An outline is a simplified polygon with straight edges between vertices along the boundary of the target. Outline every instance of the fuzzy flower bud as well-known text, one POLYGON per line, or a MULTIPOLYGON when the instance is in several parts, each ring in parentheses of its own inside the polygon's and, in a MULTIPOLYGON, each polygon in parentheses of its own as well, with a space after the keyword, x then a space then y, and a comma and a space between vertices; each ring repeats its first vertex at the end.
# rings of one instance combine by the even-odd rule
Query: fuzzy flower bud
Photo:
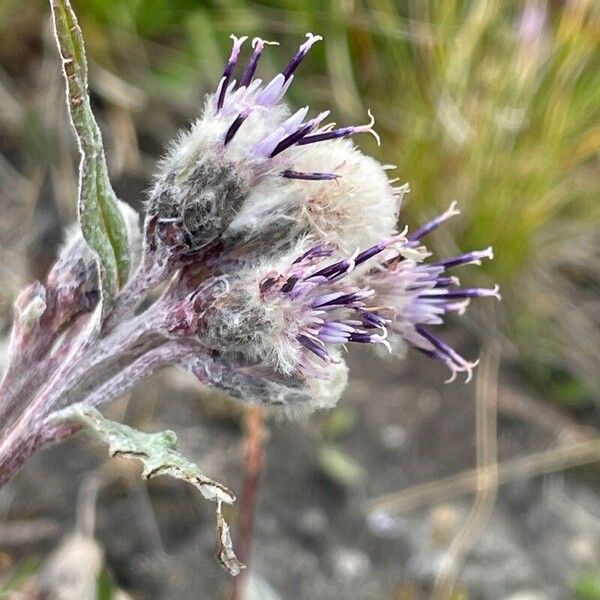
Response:
POLYGON ((78 231, 73 229, 69 234, 56 262, 48 275, 46 287, 49 301, 53 315, 53 327, 58 329, 79 313, 92 310, 97 304, 100 298, 100 286, 98 268, 94 254, 78 231))
POLYGON ((246 38, 234 37, 231 54, 216 92, 208 96, 201 117, 174 142, 160 165, 147 209, 152 235, 171 247, 197 250, 220 238, 224 250, 244 259, 286 251, 307 235, 323 241, 344 252, 375 243, 382 235, 391 235, 395 227, 400 203, 400 192, 388 180, 383 166, 373 159, 362 155, 347 138, 362 132, 374 133, 372 116, 368 124, 336 128, 323 123, 330 111, 311 117, 307 106, 293 113, 281 102, 293 79, 295 71, 319 36, 307 33, 307 39, 282 72, 266 83, 254 76, 267 42, 259 38, 253 40, 251 58, 236 80, 234 73, 246 38))

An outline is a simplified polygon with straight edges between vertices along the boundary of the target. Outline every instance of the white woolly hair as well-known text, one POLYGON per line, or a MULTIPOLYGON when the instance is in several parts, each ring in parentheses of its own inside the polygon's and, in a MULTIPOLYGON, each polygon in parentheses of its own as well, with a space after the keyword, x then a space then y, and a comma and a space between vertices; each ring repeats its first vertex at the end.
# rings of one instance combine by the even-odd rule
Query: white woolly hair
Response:
POLYGON ((140 217, 136 210, 134 209, 128 204, 122 201, 118 201, 118 206, 124 220, 126 228, 128 240, 128 244, 130 256, 130 272, 132 272, 138 265, 140 261, 142 243, 140 227, 140 217))
POLYGON ((226 133, 234 118, 230 116, 225 117, 215 113, 213 95, 208 95, 206 99, 202 114, 188 129, 182 130, 170 144, 166 154, 158 164, 158 178, 171 172, 184 172, 194 166, 198 161, 213 157, 217 160, 222 157, 235 168, 239 170, 240 178, 250 174, 255 175, 261 172, 261 167, 268 159, 255 156, 252 151, 254 146, 278 128, 281 122, 289 116, 289 110, 283 105, 256 110, 248 116, 237 135, 224 148, 223 143, 226 133))
POLYGON ((312 396, 314 400, 313 409, 328 409, 334 407, 339 400, 348 383, 348 367, 345 361, 340 358, 339 362, 333 363, 328 367, 328 379, 315 379, 311 380, 310 385, 312 396))
POLYGON ((357 248, 366 248, 392 234, 396 229, 403 191, 392 186, 382 165, 372 157, 364 155, 348 138, 306 146, 295 160, 294 169, 307 172, 324 171, 340 175, 336 181, 294 181, 296 188, 304 187, 303 193, 308 194, 307 199, 299 204, 301 211, 300 220, 310 223, 310 232, 331 243, 343 252, 350 253, 357 248))
POLYGON ((291 148, 282 153, 271 173, 256 184, 230 227, 231 231, 254 235, 257 230, 268 231, 274 227, 288 229, 290 238, 308 234, 314 239, 326 241, 344 253, 350 253, 359 248, 365 248, 392 234, 395 230, 405 187, 395 188, 388 179, 384 166, 374 159, 365 155, 347 138, 291 148), (338 179, 310 181, 282 178, 281 171, 285 169, 303 172, 327 172, 339 175, 338 179))
POLYGON ((349 369, 345 360, 341 359, 339 361, 328 366, 327 373, 327 378, 319 379, 311 379, 305 382, 306 402, 288 402, 283 398, 284 406, 277 406, 261 405, 269 415, 277 419, 304 419, 318 410, 326 410, 335 407, 339 401, 348 383, 348 375, 349 369))
POLYGON ((281 295, 268 301, 261 297, 259 285, 264 278, 273 275, 286 273, 293 261, 310 247, 308 239, 303 239, 290 251, 271 259, 264 259, 259 264, 247 266, 240 274, 240 283, 248 293, 246 311, 250 314, 262 314, 262 323, 251 322, 247 325, 255 329, 256 333, 252 344, 247 345, 244 352, 246 358, 252 361, 261 361, 283 374, 290 375, 296 372, 299 361, 301 349, 300 345, 295 339, 297 328, 297 308, 292 300, 281 295))

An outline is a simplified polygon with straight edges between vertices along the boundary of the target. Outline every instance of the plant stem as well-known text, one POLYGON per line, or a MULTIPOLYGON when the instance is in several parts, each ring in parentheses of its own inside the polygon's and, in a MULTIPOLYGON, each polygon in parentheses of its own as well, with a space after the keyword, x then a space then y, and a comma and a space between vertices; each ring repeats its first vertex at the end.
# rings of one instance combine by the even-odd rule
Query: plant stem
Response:
POLYGON ((43 445, 49 442, 61 440, 71 436, 80 429, 80 425, 76 424, 63 424, 54 426, 45 426, 40 428, 34 432, 28 432, 27 436, 16 437, 13 441, 11 437, 7 438, 0 449, 0 488, 7 483, 29 457, 39 448, 43 445))
POLYGON ((33 395, 3 398, 7 415, 19 408, 19 414, 13 419, 0 422, 0 485, 8 480, 29 456, 42 445, 56 437, 52 432, 57 426, 45 420, 54 410, 74 404, 90 402, 95 405, 107 402, 124 393, 143 378, 163 366, 183 360, 192 350, 182 344, 164 341, 154 348, 147 348, 142 342, 161 324, 152 306, 147 312, 122 324, 103 339, 97 340, 97 322, 92 314, 89 321, 78 333, 62 357, 63 361, 54 372, 33 395))
POLYGON ((148 257, 144 257, 143 261, 123 288, 116 297, 115 304, 110 314, 108 315, 103 327, 105 332, 109 331, 115 327, 122 321, 131 316, 140 305, 147 297, 149 292, 167 278, 169 272, 165 264, 162 268, 158 267, 148 257))
MULTIPOLYGON (((238 559, 249 567, 251 555, 256 509, 257 499, 265 463, 264 444, 265 436, 263 408, 256 405, 250 405, 246 410, 244 417, 245 454, 245 471, 244 480, 239 502, 240 509, 237 547, 236 552, 238 559)), ((234 579, 231 600, 243 600, 246 591, 249 569, 247 568, 234 579)))

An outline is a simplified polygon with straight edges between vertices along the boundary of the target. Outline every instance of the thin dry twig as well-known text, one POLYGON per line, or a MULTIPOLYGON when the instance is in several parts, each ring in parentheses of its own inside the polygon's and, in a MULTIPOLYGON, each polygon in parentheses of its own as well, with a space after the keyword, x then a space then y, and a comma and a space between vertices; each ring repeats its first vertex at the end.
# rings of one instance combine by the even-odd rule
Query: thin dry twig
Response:
MULTIPOLYGON (((264 422, 264 415, 261 407, 256 405, 247 407, 244 418, 245 444, 245 477, 239 501, 240 511, 240 519, 238 532, 237 553, 239 560, 248 565, 250 560, 257 500, 261 476, 265 465, 264 447, 265 435, 264 422)), ((248 581, 247 570, 234 578, 231 600, 243 600, 248 581)))
MULTIPOLYGON (((514 481, 562 471, 567 469, 600 461, 600 436, 592 440, 566 445, 504 462, 498 463, 498 484, 502 485, 514 481)), ((368 504, 369 511, 383 511, 397 513, 454 499, 475 492, 477 488, 477 479, 482 473, 489 477, 490 469, 472 469, 452 476, 446 477, 435 481, 417 485, 402 491, 371 499, 368 504)))
POLYGON ((432 600, 446 600, 450 598, 455 586, 456 580, 466 557, 485 529, 493 512, 498 488, 497 439, 497 394, 498 384, 499 348, 492 344, 484 354, 482 368, 477 382, 476 397, 477 479, 477 490, 473 505, 463 525, 453 540, 444 556, 434 584, 432 595, 432 600))

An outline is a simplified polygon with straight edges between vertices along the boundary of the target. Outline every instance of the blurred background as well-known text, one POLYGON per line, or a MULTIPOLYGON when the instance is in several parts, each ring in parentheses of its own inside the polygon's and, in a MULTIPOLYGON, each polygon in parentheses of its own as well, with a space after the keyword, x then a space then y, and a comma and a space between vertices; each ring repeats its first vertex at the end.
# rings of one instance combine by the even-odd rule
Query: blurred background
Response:
MULTIPOLYGON (((440 255, 493 245, 497 259, 461 275, 466 284, 501 284, 504 302, 474 304, 460 323, 450 323, 446 334, 466 356, 483 355, 476 383, 443 385, 444 368, 412 354, 403 363, 381 362, 366 353, 351 353, 352 381, 339 407, 301 422, 268 421, 247 599, 549 599, 600 600, 600 280, 600 4, 593 0, 278 0, 74 0, 87 44, 92 102, 103 131, 114 186, 119 196, 140 210, 155 162, 176 131, 200 112, 204 95, 215 88, 230 50, 229 33, 278 40, 280 48, 268 48, 260 67, 263 76, 275 75, 309 30, 325 37, 304 61, 288 96, 294 107, 331 108, 338 124, 363 123, 368 107, 374 112, 383 145, 361 138, 356 143, 385 163, 397 165, 397 176, 411 187, 400 221, 413 227, 458 201, 463 214, 430 238, 440 255)), ((50 598, 77 598, 56 565, 63 561, 72 580, 93 576, 99 598, 228 598, 231 584, 214 559, 213 514, 192 491, 173 481, 140 482, 135 466, 105 458, 105 450, 78 439, 40 453, 0 494, 0 598, 38 598, 44 585, 50 598)), ((44 0, 0 0, 0 349, 7 342, 13 297, 28 280, 43 277, 54 259, 63 228, 75 220, 76 150, 65 109, 63 84, 44 0)), ((187 456, 238 492, 243 478, 242 411, 226 399, 210 397, 182 373, 168 371, 110 408, 110 415, 147 431, 168 427, 176 431, 187 456)), ((228 514, 235 534, 237 514, 228 514)))

